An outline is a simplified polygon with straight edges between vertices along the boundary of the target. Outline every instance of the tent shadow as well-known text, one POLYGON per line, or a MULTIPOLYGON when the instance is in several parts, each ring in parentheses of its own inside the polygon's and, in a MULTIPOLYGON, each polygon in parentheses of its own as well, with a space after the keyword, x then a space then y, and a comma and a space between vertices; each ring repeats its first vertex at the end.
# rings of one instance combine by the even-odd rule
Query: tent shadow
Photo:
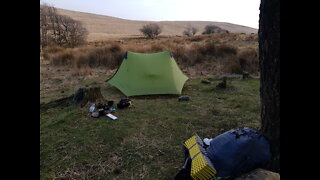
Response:
POLYGON ((174 94, 157 94, 153 95, 140 95, 127 97, 130 99, 174 99, 174 98, 178 99, 180 95, 174 94))

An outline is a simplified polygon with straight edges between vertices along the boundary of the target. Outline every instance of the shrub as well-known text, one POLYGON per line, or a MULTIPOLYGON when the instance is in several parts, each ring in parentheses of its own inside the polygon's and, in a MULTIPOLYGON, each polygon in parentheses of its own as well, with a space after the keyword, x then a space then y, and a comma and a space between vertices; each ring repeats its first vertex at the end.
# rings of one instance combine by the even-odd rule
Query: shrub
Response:
POLYGON ((50 55, 54 53, 60 52, 65 50, 65 48, 58 46, 48 46, 44 48, 41 52, 41 56, 45 59, 47 60, 50 59, 50 55))
POLYGON ((139 30, 148 38, 154 38, 160 34, 161 33, 161 29, 159 25, 154 23, 149 24, 145 25, 139 30))
POLYGON ((80 59, 78 63, 78 67, 79 67, 87 65, 92 68, 103 67, 107 67, 111 69, 116 68, 120 63, 122 59, 123 53, 123 52, 120 46, 116 45, 112 44, 114 45, 109 46, 94 48, 90 51, 84 56, 83 56, 81 61, 80 59))
POLYGON ((122 51, 122 49, 120 45, 118 44, 115 43, 111 44, 109 48, 111 52, 115 53, 121 51, 122 51))
POLYGON ((217 46, 216 51, 216 55, 219 57, 224 57, 230 55, 236 55, 237 53, 237 48, 229 45, 219 45, 221 46, 217 46))
POLYGON ((230 58, 226 60, 226 63, 224 67, 224 71, 228 73, 242 74, 243 72, 243 71, 239 62, 236 57, 230 57, 230 58))
POLYGON ((164 48, 160 45, 156 44, 152 44, 150 47, 150 51, 153 52, 160 52, 164 50, 164 48))
POLYGON ((203 40, 205 39, 201 36, 193 36, 195 37, 191 37, 190 36, 189 41, 194 42, 198 42, 203 40))
POLYGON ((211 56, 216 54, 216 47, 214 43, 210 42, 206 42, 206 43, 198 48, 198 51, 203 55, 211 55, 211 56))
POLYGON ((194 36, 198 30, 194 27, 188 27, 183 31, 183 35, 190 36, 194 36))
POLYGON ((226 32, 230 33, 229 32, 217 26, 213 25, 207 25, 205 28, 205 29, 202 34, 206 34, 221 33, 228 33, 226 32))
POLYGON ((257 50, 250 48, 245 50, 240 53, 239 52, 238 59, 239 63, 241 67, 244 71, 246 71, 250 73, 258 73, 259 69, 259 63, 258 54, 257 50))
POLYGON ((55 66, 69 66, 73 65, 73 64, 75 57, 71 49, 66 49, 62 51, 60 51, 54 54, 50 57, 51 63, 55 66))
POLYGON ((65 49, 52 54, 50 57, 51 63, 55 66, 66 66, 78 68, 85 68, 89 67, 91 68, 106 67, 111 69, 115 68, 120 65, 121 60, 124 53, 121 47, 117 44, 109 44, 111 45, 100 47, 84 47, 69 49, 65 49))

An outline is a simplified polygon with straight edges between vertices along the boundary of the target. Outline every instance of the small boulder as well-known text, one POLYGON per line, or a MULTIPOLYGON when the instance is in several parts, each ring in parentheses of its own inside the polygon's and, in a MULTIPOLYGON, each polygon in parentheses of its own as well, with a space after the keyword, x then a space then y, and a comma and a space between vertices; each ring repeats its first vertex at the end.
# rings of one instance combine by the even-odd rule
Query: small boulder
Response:
POLYGON ((218 88, 225 89, 227 85, 227 81, 226 78, 223 78, 223 81, 219 83, 216 87, 218 88))
POLYGON ((248 72, 243 72, 242 75, 242 79, 248 79, 250 77, 248 72))
POLYGON ((211 82, 207 79, 203 79, 202 78, 201 83, 206 84, 210 84, 211 82))
POLYGON ((178 100, 181 101, 189 101, 190 100, 189 96, 180 96, 178 100))
POLYGON ((237 180, 280 180, 280 174, 278 173, 263 169, 259 168, 257 169, 256 169, 240 176, 234 179, 237 180))

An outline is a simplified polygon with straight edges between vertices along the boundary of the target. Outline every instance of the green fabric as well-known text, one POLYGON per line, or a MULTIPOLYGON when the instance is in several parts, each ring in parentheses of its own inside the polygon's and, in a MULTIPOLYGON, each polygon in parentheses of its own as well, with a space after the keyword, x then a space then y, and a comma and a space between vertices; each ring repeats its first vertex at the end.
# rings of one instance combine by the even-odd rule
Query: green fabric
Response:
POLYGON ((182 89, 184 84, 189 78, 183 74, 173 57, 170 56, 170 52, 166 51, 157 53, 148 54, 129 52, 128 50, 127 54, 127 58, 124 58, 119 68, 113 77, 110 78, 107 82, 116 87, 127 96, 143 95, 158 94, 181 94, 182 89))

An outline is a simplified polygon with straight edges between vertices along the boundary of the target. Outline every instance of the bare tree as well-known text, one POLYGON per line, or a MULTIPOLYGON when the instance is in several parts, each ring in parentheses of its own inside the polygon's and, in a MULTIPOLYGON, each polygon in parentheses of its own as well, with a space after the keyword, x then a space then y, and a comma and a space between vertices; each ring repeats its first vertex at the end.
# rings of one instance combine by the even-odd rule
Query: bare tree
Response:
POLYGON ((60 36, 63 44, 69 47, 74 47, 85 43, 85 37, 86 37, 88 33, 87 31, 82 25, 80 21, 77 21, 67 16, 60 16, 60 23, 61 25, 62 33, 60 36))
POLYGON ((49 32, 51 27, 50 23, 49 23, 51 19, 50 20, 50 15, 52 15, 52 8, 49 6, 45 4, 40 6, 40 36, 41 34, 40 42, 42 47, 49 45, 49 32))
POLYGON ((41 48, 45 46, 52 45, 56 45, 69 47, 73 47, 85 43, 88 32, 82 25, 81 22, 75 20, 70 17, 61 15, 58 14, 56 8, 46 5, 40 5, 40 33, 41 37, 40 40, 41 48))
POLYGON ((185 31, 183 31, 183 35, 190 36, 194 36, 197 32, 198 30, 194 27, 187 27, 185 31))
POLYGON ((147 37, 150 38, 154 38, 159 35, 162 31, 159 25, 154 23, 149 24, 145 25, 139 30, 147 37))

